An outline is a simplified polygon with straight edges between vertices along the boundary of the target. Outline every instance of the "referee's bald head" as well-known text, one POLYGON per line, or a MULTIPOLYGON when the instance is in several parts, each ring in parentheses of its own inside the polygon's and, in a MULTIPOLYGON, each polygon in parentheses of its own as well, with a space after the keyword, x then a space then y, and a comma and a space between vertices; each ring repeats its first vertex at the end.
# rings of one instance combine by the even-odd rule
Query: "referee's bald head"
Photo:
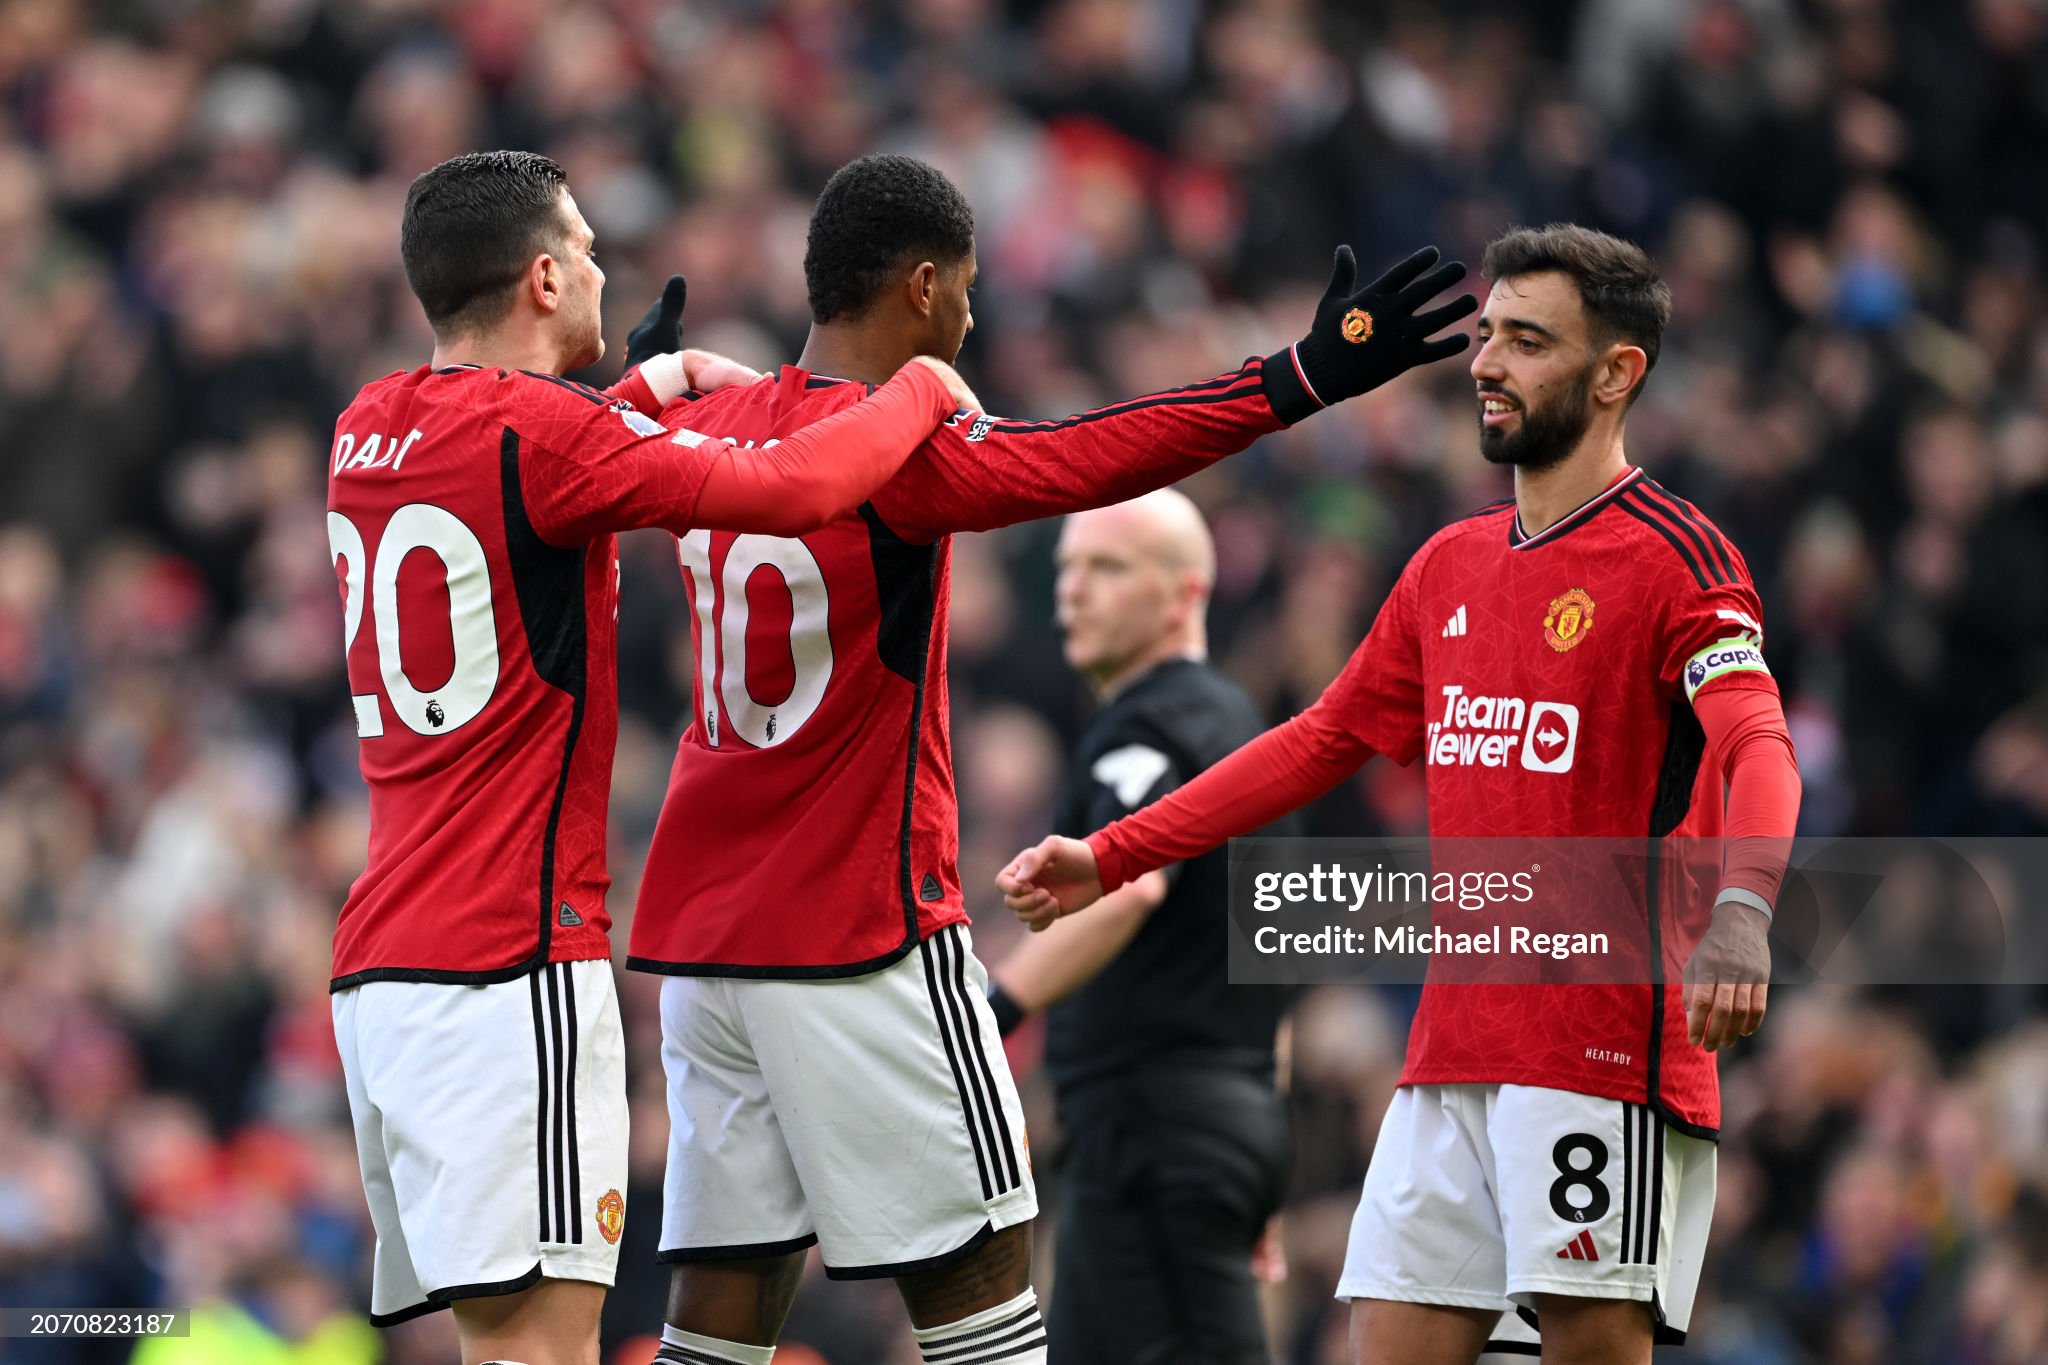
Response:
POLYGON ((1122 503, 1074 514, 1069 519, 1069 524, 1094 521, 1106 529, 1127 538, 1132 547, 1172 572, 1191 571, 1199 578, 1206 592, 1215 580, 1215 553, 1213 539, 1205 518, 1191 499, 1174 488, 1163 488, 1122 503))

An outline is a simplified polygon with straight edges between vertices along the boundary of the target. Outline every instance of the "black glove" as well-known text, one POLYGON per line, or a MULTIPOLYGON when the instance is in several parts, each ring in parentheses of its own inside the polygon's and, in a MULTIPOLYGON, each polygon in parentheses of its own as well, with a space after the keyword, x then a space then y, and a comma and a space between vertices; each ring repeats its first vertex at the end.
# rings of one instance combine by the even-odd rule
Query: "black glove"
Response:
POLYGON ((682 275, 671 275, 660 296, 628 334, 625 364, 628 370, 659 355, 681 351, 681 321, 688 285, 682 275))
POLYGON ((1471 339, 1463 333, 1431 341, 1430 335, 1476 311, 1479 302, 1467 294, 1419 316, 1416 311, 1466 276, 1466 267, 1458 261, 1430 269, 1440 258, 1435 246, 1419 250, 1362 290, 1353 292, 1358 268, 1350 246, 1336 249, 1334 271, 1308 334, 1292 347, 1267 357, 1263 367, 1264 391, 1276 415, 1291 424, 1325 407, 1372 390, 1414 367, 1452 356, 1466 349, 1471 339))

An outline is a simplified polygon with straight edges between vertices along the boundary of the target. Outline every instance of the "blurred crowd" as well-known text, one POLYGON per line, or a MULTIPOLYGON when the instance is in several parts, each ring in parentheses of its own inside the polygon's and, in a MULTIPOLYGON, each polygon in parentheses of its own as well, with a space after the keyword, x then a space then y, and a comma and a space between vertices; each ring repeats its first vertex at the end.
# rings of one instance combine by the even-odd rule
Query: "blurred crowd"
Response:
MULTIPOLYGON (((367 832, 322 513, 330 422, 360 383, 424 361, 432 343, 398 266, 398 211, 411 176, 469 148, 533 147, 564 163, 608 274, 612 348, 669 271, 691 278, 687 338, 764 368, 795 357, 807 324, 800 259, 810 202, 833 167, 868 149, 914 153, 950 173, 976 208, 982 278, 962 367, 993 411, 1045 417, 1217 373, 1299 334, 1341 240, 1371 268, 1428 240, 1469 261, 1507 224, 1571 218, 1636 238, 1658 255, 1676 298, 1662 359, 1628 427, 1630 457, 1712 514, 1751 563, 1806 782, 1803 833, 2039 835, 2048 830, 2048 139, 2048 10, 2040 0, 58 0, 54 0, 0 4, 0 1062, 0 1304, 194 1306, 210 1342, 0 1342, 0 1362, 406 1365, 452 1359, 445 1314, 380 1337, 364 1321, 368 1236, 327 1012, 327 940, 367 832)), ((1765 1030, 1728 1060, 1720 1207, 1689 1359, 1734 1365, 2048 1361, 2048 1024, 2039 994, 1949 989, 1780 992, 1765 1030)), ((1441 523, 1506 491, 1477 454, 1471 380, 1455 361, 1275 436, 1188 484, 1218 534, 1215 652, 1276 721, 1312 699, 1340 667, 1408 553, 1441 523)), ((1050 611, 1050 525, 959 540, 952 621, 954 728, 969 887, 1044 830, 1086 694, 1061 663, 1050 611)), ((1397 1071, 1408 1000, 1330 987, 1302 1001, 1292 1047, 1300 1153, 1274 1304, 1278 1358, 1299 1365, 1339 1361, 1343 1317, 1328 1300, 1376 1124, 1397 1071)), ((688 608, 665 536, 626 539, 612 908, 628 909, 690 686, 688 608)), ((633 976, 624 991, 633 1058, 636 1173, 607 1359, 644 1365, 666 1277, 652 1262, 664 1135, 653 984, 633 976)), ((813 1281, 778 1360, 877 1365, 915 1360, 890 1289, 813 1281)), ((1418 829, 1420 774, 1377 763, 1310 813, 1315 834, 1418 829)), ((1029 1030, 1016 1041, 1045 1182, 1058 1181, 1057 1144, 1029 1030)), ((995 960, 1016 934, 987 895, 976 936, 995 960)))

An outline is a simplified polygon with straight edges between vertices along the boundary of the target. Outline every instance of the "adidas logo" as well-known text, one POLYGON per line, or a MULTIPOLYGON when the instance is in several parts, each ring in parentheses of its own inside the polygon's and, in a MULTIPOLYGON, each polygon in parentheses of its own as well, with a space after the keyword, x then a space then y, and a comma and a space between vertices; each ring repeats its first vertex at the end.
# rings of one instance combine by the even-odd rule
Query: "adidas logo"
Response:
POLYGON ((1448 620, 1441 633, 1444 638, 1462 637, 1468 634, 1466 605, 1461 604, 1448 620))
POLYGON ((1596 1261, 1600 1259, 1595 1245, 1590 1235, 1590 1230, 1582 1230, 1578 1237, 1557 1253, 1557 1258, 1584 1261, 1596 1261))
POLYGON ((569 902, 564 901, 559 905, 558 918, 558 924, 564 927, 574 927, 583 925, 585 921, 569 902))

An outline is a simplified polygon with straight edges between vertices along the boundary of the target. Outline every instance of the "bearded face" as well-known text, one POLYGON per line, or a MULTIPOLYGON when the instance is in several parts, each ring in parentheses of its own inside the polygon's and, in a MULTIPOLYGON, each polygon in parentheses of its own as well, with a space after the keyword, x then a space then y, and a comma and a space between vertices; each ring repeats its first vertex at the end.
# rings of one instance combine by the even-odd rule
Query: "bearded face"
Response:
POLYGON ((1531 407, 1508 381, 1480 381, 1478 388, 1480 411, 1479 449, 1487 461, 1537 472, 1555 466, 1571 454, 1587 430, 1592 414, 1590 394, 1596 366, 1591 362, 1531 407))

